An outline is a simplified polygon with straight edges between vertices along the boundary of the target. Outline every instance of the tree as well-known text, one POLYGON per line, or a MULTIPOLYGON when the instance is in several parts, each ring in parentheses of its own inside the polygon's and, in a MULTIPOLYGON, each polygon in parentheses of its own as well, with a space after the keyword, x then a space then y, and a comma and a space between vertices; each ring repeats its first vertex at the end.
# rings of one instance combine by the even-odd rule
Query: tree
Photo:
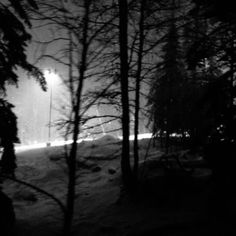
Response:
POLYGON ((134 174, 137 179, 138 174, 139 156, 138 133, 139 135, 139 122, 140 102, 140 92, 142 72, 143 57, 143 53, 145 34, 144 24, 145 20, 145 11, 146 5, 144 0, 141 0, 140 4, 140 8, 139 12, 140 12, 139 24, 138 29, 139 27, 139 39, 138 58, 136 78, 135 97, 135 106, 134 127, 134 143, 133 147, 134 159, 134 174))
POLYGON ((120 52, 119 50, 120 56, 120 80, 121 92, 122 114, 122 129, 123 133, 122 146, 122 151, 121 164, 122 174, 124 185, 127 190, 131 190, 133 187, 133 177, 130 164, 130 146, 129 142, 130 128, 129 124, 130 122, 129 111, 130 113, 129 106, 128 80, 129 76, 128 53, 128 44, 127 40, 128 36, 128 29, 127 25, 128 19, 128 4, 126 0, 119 0, 119 42, 120 52))
POLYGON ((236 111, 234 101, 236 95, 235 92, 235 50, 236 50, 234 41, 235 35, 235 19, 234 10, 232 7, 232 2, 228 1, 226 5, 219 2, 215 4, 211 1, 205 1, 195 2, 196 6, 193 8, 192 13, 198 12, 199 16, 199 23, 204 26, 205 32, 198 31, 200 36, 198 38, 189 50, 188 57, 188 62, 191 67, 196 67, 201 68, 207 78, 207 93, 205 97, 205 102, 209 104, 208 115, 214 122, 214 127, 212 127, 211 132, 215 132, 218 126, 223 125, 225 128, 225 134, 228 139, 234 139, 235 135, 231 128, 235 126, 235 113, 236 111))
POLYGON ((183 90, 185 78, 184 60, 181 45, 180 31, 177 27, 177 19, 179 6, 174 1, 170 1, 170 12, 167 12, 165 21, 167 25, 165 41, 162 45, 162 61, 157 64, 156 77, 157 78, 153 78, 150 97, 149 96, 149 101, 151 112, 151 118, 153 122, 153 133, 157 136, 160 130, 161 136, 165 132, 165 145, 166 151, 168 154, 170 134, 174 132, 180 132, 182 127, 181 121, 183 113, 182 110, 182 105, 184 102, 183 90))
POLYGON ((18 66, 25 70, 29 73, 34 76, 44 90, 46 89, 46 83, 44 77, 42 73, 39 69, 28 62, 25 52, 27 42, 30 40, 31 36, 26 30, 26 26, 31 27, 30 22, 28 16, 26 12, 26 6, 37 7, 34 1, 23 1, 23 3, 19 3, 16 1, 11 0, 3 2, 5 3, 0 3, 0 67, 0 87, 2 91, 5 91, 5 87, 6 83, 17 84, 18 77, 15 71, 16 67, 18 66), (23 19, 25 23, 21 23, 23 19), (9 5, 6 5, 8 1, 9 5), (4 23, 8 21, 8 24, 4 23))
MULTIPOLYGON (((39 69, 28 62, 25 51, 27 44, 31 37, 25 28, 31 26, 29 18, 25 8, 29 7, 38 8, 34 0, 21 1, 7 0, 0 3, 0 96, 1 94, 0 103, 0 144, 3 148, 3 152, 1 160, 1 168, 0 172, 2 176, 7 175, 6 177, 12 176, 14 180, 14 171, 16 167, 15 159, 16 159, 14 148, 14 143, 19 141, 17 137, 17 118, 11 108, 15 107, 4 99, 6 93, 6 84, 12 84, 17 85, 18 80, 18 76, 16 71, 17 67, 22 68, 35 78, 40 84, 43 90, 46 90, 46 84, 44 76, 39 69)), ((9 236, 14 225, 15 217, 13 207, 10 200, 0 189, 1 213, 0 217, 1 233, 9 236)))
POLYGON ((86 112, 97 102, 97 98, 88 98, 85 92, 84 86, 87 81, 95 83, 94 77, 101 74, 103 56, 104 46, 100 41, 101 36, 107 31, 107 26, 112 27, 106 22, 111 20, 107 19, 103 16, 113 7, 108 4, 101 1, 83 0, 76 2, 72 2, 67 4, 62 1, 58 2, 53 0, 46 3, 43 0, 40 5, 43 10, 34 19, 43 21, 43 27, 47 26, 57 30, 57 34, 47 41, 39 42, 42 45, 51 45, 60 41, 61 45, 54 57, 50 52, 43 53, 39 59, 49 59, 61 65, 65 68, 64 81, 68 89, 69 97, 69 101, 64 105, 67 111, 63 119, 58 121, 58 125, 64 129, 66 139, 72 135, 73 142, 71 146, 66 148, 65 156, 68 173, 68 181, 65 207, 64 228, 64 235, 70 235, 73 218, 75 197, 76 193, 77 171, 77 151, 78 149, 77 142, 87 121, 86 112))
POLYGON ((88 0, 83 2, 84 8, 84 14, 82 19, 83 25, 82 36, 81 40, 82 48, 81 59, 78 70, 79 72, 79 83, 76 90, 75 105, 73 108, 74 117, 73 118, 73 141, 72 146, 69 157, 67 160, 69 171, 68 193, 67 194, 67 210, 65 218, 65 224, 64 228, 65 232, 65 235, 71 235, 71 226, 73 218, 74 206, 75 195, 76 173, 76 166, 77 146, 77 142, 78 136, 80 132, 80 124, 81 118, 80 114, 81 108, 81 102, 83 85, 85 77, 85 74, 87 66, 87 56, 89 44, 88 43, 88 33, 89 21, 91 1, 88 0))
MULTIPOLYGON (((46 84, 45 79, 42 73, 39 69, 28 62, 25 52, 26 46, 31 37, 25 28, 31 26, 28 16, 26 12, 26 7, 38 8, 34 1, 23 1, 20 3, 16 1, 10 0, 0 4, 0 74, 0 91, 3 96, 5 95, 6 84, 13 84, 17 85, 18 79, 16 68, 19 67, 25 70, 39 82, 43 90, 46 90, 46 84)), ((13 143, 17 141, 17 137, 16 118, 12 110, 13 106, 2 98, 0 99, 1 106, 1 125, 2 127, 0 137, 1 135, 1 142, 4 149, 3 153, 2 162, 3 168, 9 172, 14 172, 15 166, 14 159, 15 161, 14 147, 13 143)))
POLYGON ((3 152, 1 160, 1 171, 4 173, 9 174, 13 174, 16 167, 15 159, 16 159, 14 151, 14 148, 13 143, 15 143, 19 141, 17 137, 17 119, 15 115, 12 110, 14 106, 6 101, 7 100, 0 99, 0 135, 1 145, 3 148, 3 152))
POLYGON ((194 9, 195 5, 190 2, 179 1, 177 5, 175 1, 166 2, 167 9, 162 16, 162 20, 166 28, 164 28, 165 35, 160 41, 160 45, 162 56, 162 60, 157 64, 156 75, 152 83, 152 88, 149 101, 151 112, 151 116, 154 126, 154 133, 162 137, 165 131, 166 145, 166 151, 168 151, 169 141, 168 137, 170 133, 180 133, 184 139, 186 134, 190 135, 190 139, 192 147, 196 145, 204 142, 207 136, 207 132, 210 128, 210 124, 214 115, 207 113, 210 101, 204 102, 209 84, 222 74, 217 65, 217 61, 216 57, 212 55, 213 45, 217 43, 217 39, 203 41, 199 39, 206 39, 209 31, 209 23, 200 17, 199 13, 199 9, 194 9), (202 49, 197 52, 196 48, 202 49))

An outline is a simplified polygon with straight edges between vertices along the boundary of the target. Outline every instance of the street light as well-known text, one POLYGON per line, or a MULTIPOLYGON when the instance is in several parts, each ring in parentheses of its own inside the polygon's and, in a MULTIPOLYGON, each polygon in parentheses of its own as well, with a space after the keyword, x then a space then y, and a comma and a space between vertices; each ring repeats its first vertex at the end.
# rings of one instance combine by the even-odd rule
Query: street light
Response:
POLYGON ((48 147, 51 146, 51 128, 52 124, 51 120, 52 116, 52 104, 53 88, 53 83, 54 83, 57 78, 58 80, 58 75, 54 72, 51 70, 45 70, 44 75, 46 79, 46 81, 50 90, 50 94, 49 109, 49 116, 48 133, 48 140, 47 145, 48 147))

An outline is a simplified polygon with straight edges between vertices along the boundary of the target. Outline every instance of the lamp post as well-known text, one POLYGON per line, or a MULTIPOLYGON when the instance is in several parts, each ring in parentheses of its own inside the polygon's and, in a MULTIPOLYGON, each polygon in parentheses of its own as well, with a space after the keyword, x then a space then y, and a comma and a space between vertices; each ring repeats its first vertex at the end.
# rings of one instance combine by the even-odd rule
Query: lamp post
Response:
POLYGON ((46 80, 49 86, 50 92, 49 109, 49 115, 48 132, 48 139, 47 146, 50 147, 51 145, 51 135, 52 119, 52 106, 53 90, 53 83, 56 79, 57 77, 56 73, 55 73, 50 70, 46 70, 44 73, 46 80))
POLYGON ((52 84, 51 82, 50 89, 50 97, 49 112, 49 118, 48 133, 48 141, 47 146, 51 146, 51 124, 52 110, 52 84))
POLYGON ((100 126, 102 128, 102 132, 104 136, 106 134, 105 131, 104 127, 102 123, 102 120, 99 113, 98 107, 97 105, 96 110, 97 116, 99 120, 100 126))

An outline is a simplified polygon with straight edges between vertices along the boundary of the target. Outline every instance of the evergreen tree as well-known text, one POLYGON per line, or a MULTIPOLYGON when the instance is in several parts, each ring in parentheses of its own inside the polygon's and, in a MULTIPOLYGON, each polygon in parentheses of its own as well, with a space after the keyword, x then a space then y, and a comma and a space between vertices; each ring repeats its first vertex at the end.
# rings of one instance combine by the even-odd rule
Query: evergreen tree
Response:
POLYGON ((1 160, 1 168, 2 172, 9 174, 14 173, 14 171, 16 167, 15 160, 15 156, 13 143, 17 142, 19 141, 17 137, 17 129, 16 122, 17 124, 17 119, 15 115, 12 110, 13 106, 13 105, 7 102, 6 100, 0 99, 0 138, 1 142, 0 144, 3 148, 3 152, 1 160))
POLYGON ((166 152, 168 152, 170 134, 174 132, 179 132, 181 125, 181 121, 182 117, 181 108, 183 100, 182 97, 184 78, 185 76, 183 60, 181 48, 179 31, 178 31, 176 23, 176 9, 175 1, 171 2, 172 9, 170 13, 170 17, 167 18, 167 30, 166 34, 165 41, 162 47, 162 52, 163 54, 161 62, 157 66, 156 76, 157 77, 153 78, 149 100, 150 109, 151 113, 151 119, 153 123, 153 132, 156 136, 160 132, 161 134, 165 133, 165 141, 166 152))
MULTIPOLYGON (((3 98, 5 94, 6 84, 17 84, 18 78, 16 71, 17 67, 19 67, 25 70, 30 74, 34 76, 44 90, 46 89, 46 83, 43 74, 39 69, 28 62, 25 51, 27 44, 31 37, 25 28, 31 26, 27 12, 27 7, 32 7, 37 8, 36 3, 32 0, 24 1, 8 0, 0 3, 0 92, 3 98)), ((2 159, 2 167, 8 172, 13 172, 15 168, 14 159, 15 161, 14 146, 13 144, 17 139, 16 118, 12 110, 13 106, 2 98, 0 100, 0 121, 1 131, 0 129, 1 144, 4 149, 2 159)))
POLYGON ((235 44, 236 24, 234 10, 232 6, 232 2, 228 0, 228 4, 217 3, 213 3, 213 1, 194 1, 196 4, 191 13, 199 12, 199 22, 201 25, 205 25, 205 32, 198 31, 199 35, 194 44, 189 48, 188 57, 188 63, 190 67, 194 67, 201 71, 203 77, 205 77, 206 86, 206 90, 204 98, 205 108, 207 104, 208 110, 206 107, 206 114, 213 124, 211 128, 212 132, 216 132, 217 128, 221 125, 225 127, 225 137, 231 139, 235 139, 235 132, 232 132, 236 122, 235 119, 236 109, 234 101, 236 94, 235 84, 236 48, 235 44))
POLYGON ((26 27, 31 27, 26 11, 26 5, 36 7, 35 2, 31 0, 19 2, 14 0, 10 0, 8 1, 4 1, 4 3, 0 3, 0 89, 5 92, 5 87, 6 83, 16 84, 18 80, 18 77, 16 73, 16 68, 20 67, 28 72, 35 77, 40 84, 43 89, 46 89, 46 83, 43 75, 40 70, 28 62, 25 52, 26 47, 28 42, 31 38, 30 34, 26 31, 26 27), (23 24, 22 20, 25 22, 23 24))

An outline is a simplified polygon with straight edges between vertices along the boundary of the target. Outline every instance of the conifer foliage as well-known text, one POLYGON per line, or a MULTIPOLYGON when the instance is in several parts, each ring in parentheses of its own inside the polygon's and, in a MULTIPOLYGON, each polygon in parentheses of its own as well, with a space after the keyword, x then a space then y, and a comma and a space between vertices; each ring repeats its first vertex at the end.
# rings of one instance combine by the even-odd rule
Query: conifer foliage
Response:
POLYGON ((13 143, 17 141, 16 117, 12 110, 13 106, 4 99, 6 87, 7 84, 13 84, 17 85, 18 77, 15 70, 19 67, 23 69, 36 79, 44 90, 46 90, 46 84, 45 79, 41 71, 35 66, 28 62, 25 51, 27 44, 31 38, 30 34, 27 31, 27 27, 31 26, 29 18, 27 14, 27 7, 32 7, 37 8, 36 3, 32 0, 22 1, 10 0, 1 2, 0 5, 0 92, 1 96, 0 101, 0 132, 1 144, 3 148, 2 165, 3 169, 12 172, 15 168, 14 159, 15 161, 14 147, 13 143))

